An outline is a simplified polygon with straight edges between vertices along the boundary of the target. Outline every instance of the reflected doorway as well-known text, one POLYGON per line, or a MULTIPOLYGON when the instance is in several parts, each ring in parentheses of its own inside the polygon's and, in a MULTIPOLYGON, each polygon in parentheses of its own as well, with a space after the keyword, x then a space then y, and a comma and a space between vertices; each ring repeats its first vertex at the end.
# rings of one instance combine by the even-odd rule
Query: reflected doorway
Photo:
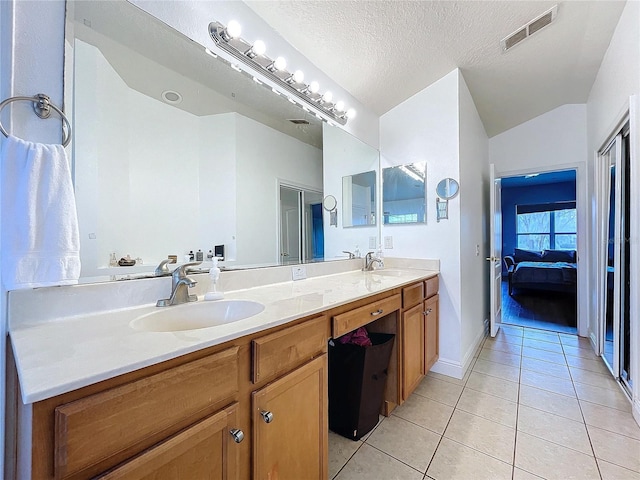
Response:
POLYGON ((324 260, 324 240, 322 214, 322 192, 317 191, 290 184, 279 184, 279 233, 280 237, 279 246, 279 253, 280 263, 284 265, 324 260))

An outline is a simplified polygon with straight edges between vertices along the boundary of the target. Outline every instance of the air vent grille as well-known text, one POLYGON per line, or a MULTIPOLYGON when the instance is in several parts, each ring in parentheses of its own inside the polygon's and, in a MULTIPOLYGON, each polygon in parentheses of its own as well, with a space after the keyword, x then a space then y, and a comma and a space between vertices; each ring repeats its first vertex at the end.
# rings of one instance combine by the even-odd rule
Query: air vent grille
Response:
POLYGON ((500 42, 503 52, 505 52, 551 23, 555 18, 557 14, 557 5, 556 5, 518 29, 513 33, 501 40, 500 42))
POLYGON ((304 119, 287 119, 292 123, 298 125, 309 125, 310 123, 310 122, 304 119))

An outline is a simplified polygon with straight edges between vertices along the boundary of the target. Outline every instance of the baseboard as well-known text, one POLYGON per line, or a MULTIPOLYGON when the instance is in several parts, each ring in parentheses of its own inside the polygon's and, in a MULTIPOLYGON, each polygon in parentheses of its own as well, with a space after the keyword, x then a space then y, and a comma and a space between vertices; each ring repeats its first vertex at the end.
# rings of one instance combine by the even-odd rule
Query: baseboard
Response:
POLYGON ((470 347, 467 351, 462 362, 452 360, 440 357, 438 361, 433 366, 431 370, 433 372, 459 379, 463 379, 475 357, 476 351, 478 350, 487 334, 487 331, 483 323, 483 329, 478 334, 470 347))
POLYGON ((632 413, 635 420, 639 427, 640 425, 640 398, 637 398, 633 401, 632 406, 632 413))

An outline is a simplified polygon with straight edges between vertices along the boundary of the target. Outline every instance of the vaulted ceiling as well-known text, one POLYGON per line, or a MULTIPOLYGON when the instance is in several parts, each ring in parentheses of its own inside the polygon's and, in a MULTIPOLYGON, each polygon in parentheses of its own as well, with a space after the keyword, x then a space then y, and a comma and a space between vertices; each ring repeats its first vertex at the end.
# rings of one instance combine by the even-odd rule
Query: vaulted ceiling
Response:
POLYGON ((298 50, 362 103, 378 115, 383 114, 441 78, 455 68, 460 68, 473 97, 487 134, 491 137, 561 105, 586 102, 599 67, 624 6, 622 1, 492 1, 316 0, 261 0, 245 2, 298 50), (553 22, 506 52, 502 51, 500 41, 555 5, 559 5, 553 22))

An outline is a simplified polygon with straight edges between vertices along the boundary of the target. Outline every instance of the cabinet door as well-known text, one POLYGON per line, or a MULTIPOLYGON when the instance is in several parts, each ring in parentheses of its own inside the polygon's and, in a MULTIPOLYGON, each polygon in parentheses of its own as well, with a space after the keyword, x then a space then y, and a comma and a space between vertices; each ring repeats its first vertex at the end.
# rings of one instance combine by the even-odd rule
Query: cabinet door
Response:
POLYGON ((439 354, 439 313, 438 304, 439 296, 436 295, 425 301, 425 369, 425 373, 428 372, 433 365, 438 360, 439 354))
MULTIPOLYGON (((239 448, 235 442, 230 430, 237 428, 236 421, 237 402, 224 410, 212 415, 175 435, 169 439, 147 450, 131 460, 96 478, 107 480, 173 480, 178 479, 237 480, 239 471, 239 448)), ((240 434, 236 431, 237 439, 241 440, 240 434)))
POLYGON ((406 400, 417 386, 424 375, 424 361, 425 357, 424 342, 425 337, 424 328, 423 302, 402 313, 402 339, 403 351, 402 355, 403 363, 403 371, 402 375, 403 381, 403 400, 406 400))
POLYGON ((254 468, 253 480, 286 480, 290 479, 325 480, 328 475, 328 412, 327 355, 324 354, 317 358, 259 390, 252 393, 253 447, 254 468))

